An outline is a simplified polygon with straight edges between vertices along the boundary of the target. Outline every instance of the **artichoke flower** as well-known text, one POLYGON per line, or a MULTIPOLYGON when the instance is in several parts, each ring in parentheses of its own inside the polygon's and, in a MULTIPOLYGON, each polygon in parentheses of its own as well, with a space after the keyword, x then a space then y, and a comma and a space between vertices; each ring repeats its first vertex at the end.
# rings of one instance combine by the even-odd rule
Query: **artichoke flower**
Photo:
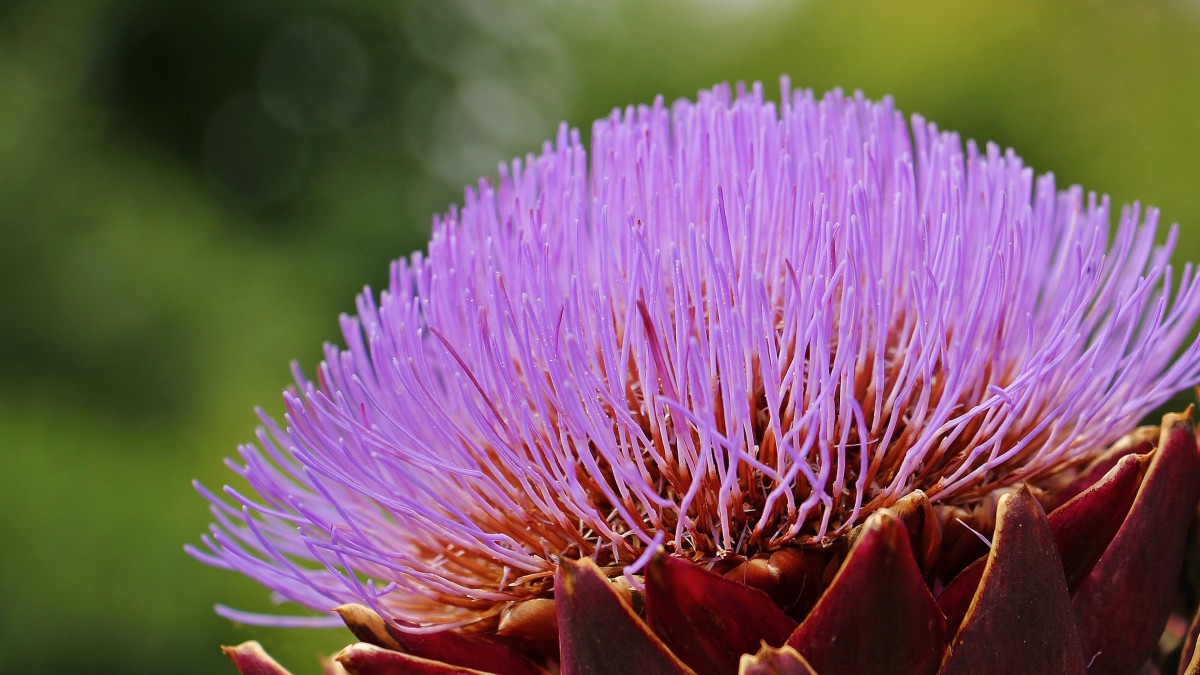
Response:
MULTIPOLYGON (((1139 673, 1179 663, 1180 672, 1200 672, 1194 591, 1184 578, 1189 536, 1200 495, 1200 462, 1190 410, 1141 429, 1138 421, 1177 392, 1200 382, 1200 279, 1189 264, 1177 277, 1169 263, 1176 230, 1156 245, 1158 211, 1126 206, 1112 224, 1109 200, 1034 174, 1013 152, 966 142, 915 115, 908 124, 890 100, 792 90, 785 79, 779 103, 768 101, 759 87, 717 87, 690 101, 627 108, 595 123, 588 152, 574 129, 465 192, 464 204, 435 221, 429 249, 393 263, 388 290, 361 294, 356 316, 342 318, 345 348, 329 345, 313 380, 296 368, 283 425, 265 415, 258 437, 231 466, 249 488, 205 489, 216 523, 191 554, 206 563, 245 574, 317 616, 283 617, 217 608, 231 620, 269 625, 347 625, 356 640, 325 666, 330 673, 630 673, 1139 673)), ((225 650, 242 673, 285 673, 254 641, 225 650)))

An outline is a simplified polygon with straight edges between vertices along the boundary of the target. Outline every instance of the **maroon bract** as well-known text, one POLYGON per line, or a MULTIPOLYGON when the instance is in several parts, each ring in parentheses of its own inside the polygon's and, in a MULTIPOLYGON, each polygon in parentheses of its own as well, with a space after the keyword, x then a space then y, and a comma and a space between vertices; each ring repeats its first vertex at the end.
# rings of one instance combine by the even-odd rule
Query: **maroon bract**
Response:
MULTIPOLYGON (((818 603, 797 626, 765 593, 661 552, 647 565, 643 590, 631 587, 622 575, 611 577, 590 561, 564 563, 556 583, 556 623, 532 622, 527 633, 552 629, 558 642, 557 651, 538 651, 499 635, 439 633, 444 643, 475 647, 440 649, 443 670, 437 670, 426 642, 412 641, 364 606, 339 608, 355 636, 367 643, 339 654, 336 661, 350 674, 448 672, 625 674, 640 667, 644 672, 713 674, 966 673, 1134 673, 1149 665, 1181 656, 1181 673, 1193 658, 1194 634, 1181 655, 1156 651, 1170 612, 1157 609, 1180 598, 1184 533, 1170 529, 1191 518, 1169 518, 1158 508, 1169 502, 1191 503, 1192 509, 1172 505, 1190 515, 1200 497, 1200 455, 1189 415, 1167 417, 1158 447, 1119 460, 1107 474, 1048 516, 1027 486, 999 497, 989 553, 957 574, 938 599, 939 603, 967 578, 971 584, 968 605, 948 621, 920 572, 909 542, 914 530, 889 509, 880 510, 850 536, 855 541, 833 580, 826 585, 819 574, 801 577, 794 591, 808 584, 823 585, 818 603), (1095 558, 1093 540, 1065 535, 1082 512, 1120 525, 1095 558), (1118 616, 1102 601, 1099 615, 1089 614, 1098 597, 1125 608, 1118 616), (1112 626, 1097 643, 1088 626, 1112 626), (1068 580, 1081 573, 1086 581, 1072 593, 1068 580)), ((259 650, 244 646, 229 653, 244 674, 284 672, 259 650)), ((908 521, 924 527, 941 527, 941 519, 908 521)), ((794 559, 819 552, 798 548, 794 559)))

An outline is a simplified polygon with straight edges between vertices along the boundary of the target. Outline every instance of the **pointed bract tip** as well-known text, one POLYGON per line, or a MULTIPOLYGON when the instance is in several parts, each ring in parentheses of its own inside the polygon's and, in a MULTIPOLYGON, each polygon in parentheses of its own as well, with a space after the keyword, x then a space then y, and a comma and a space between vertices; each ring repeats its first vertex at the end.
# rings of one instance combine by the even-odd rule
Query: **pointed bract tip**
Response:
POLYGON ((223 653, 231 660, 242 675, 291 675, 289 671, 284 668, 266 653, 259 642, 252 640, 233 646, 221 646, 223 653))
POLYGON ((1195 404, 1189 404, 1187 408, 1181 412, 1175 413, 1168 413, 1164 415, 1162 426, 1164 432, 1177 426, 1184 425, 1190 426, 1194 424, 1194 416, 1195 404))
POLYGON ((1028 486, 1022 484, 1018 490, 1001 496, 998 504, 996 529, 982 576, 971 603, 943 659, 939 673, 943 675, 967 675, 990 671, 1002 658, 1008 672, 1083 675, 1086 669, 1063 567, 1046 514, 1028 486))
POLYGON ((351 675, 340 663, 329 658, 323 658, 321 659, 322 675, 351 675))
POLYGON ((400 650, 401 646, 389 633, 387 629, 386 620, 366 606, 351 603, 338 606, 333 609, 341 618, 357 639, 363 642, 394 650, 400 650))
POLYGON ((757 653, 742 655, 738 671, 739 675, 816 675, 816 672, 800 653, 790 646, 784 646, 777 649, 764 644, 757 653))
POLYGON ((908 534, 901 521, 887 510, 880 510, 868 518, 841 567, 821 599, 787 641, 819 672, 846 672, 897 675, 931 675, 937 665, 940 647, 945 643, 945 618, 928 589, 912 554, 908 534))

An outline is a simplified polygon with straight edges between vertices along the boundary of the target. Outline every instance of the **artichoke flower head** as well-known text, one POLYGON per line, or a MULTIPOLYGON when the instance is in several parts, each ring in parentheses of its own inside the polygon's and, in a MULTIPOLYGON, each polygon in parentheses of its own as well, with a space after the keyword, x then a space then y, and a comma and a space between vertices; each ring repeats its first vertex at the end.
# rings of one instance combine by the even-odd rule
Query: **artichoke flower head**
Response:
MULTIPOLYGON (((192 556, 262 582, 276 597, 320 612, 316 617, 263 616, 217 607, 232 620, 271 625, 347 624, 358 640, 328 665, 329 672, 372 673, 822 673, 1129 673, 1167 658, 1191 661, 1195 629, 1159 640, 1180 603, 1187 534, 1200 493, 1200 463, 1189 412, 1168 416, 1160 428, 1137 428, 1140 419, 1175 393, 1200 382, 1200 345, 1191 335, 1200 311, 1197 273, 1170 266, 1174 229, 1158 244, 1157 211, 1131 205, 1114 214, 1107 199, 1035 174, 1012 152, 966 142, 915 115, 910 122, 887 100, 792 90, 785 79, 779 102, 768 101, 759 87, 717 87, 690 101, 627 108, 594 123, 589 148, 565 125, 541 153, 500 167, 498 180, 483 180, 435 224, 428 251, 394 262, 387 290, 360 295, 355 316, 342 318, 345 348, 329 346, 313 380, 297 369, 282 423, 270 418, 232 468, 245 481, 218 494, 201 487, 216 521, 192 556)), ((252 642, 228 651, 242 672, 285 672, 252 642)))

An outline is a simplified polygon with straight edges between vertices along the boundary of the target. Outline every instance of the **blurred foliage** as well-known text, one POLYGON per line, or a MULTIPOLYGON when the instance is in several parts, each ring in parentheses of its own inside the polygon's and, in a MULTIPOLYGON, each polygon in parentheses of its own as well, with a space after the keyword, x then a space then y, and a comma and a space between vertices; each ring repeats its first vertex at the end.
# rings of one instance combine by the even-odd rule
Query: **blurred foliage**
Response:
POLYGON ((208 525, 203 501, 187 486, 193 477, 218 486, 228 477, 220 459, 252 436, 255 403, 276 414, 291 357, 310 370, 362 285, 383 283, 388 261, 423 245, 431 216, 456 200, 462 188, 509 157, 536 150, 561 119, 583 128, 616 105, 686 96, 717 81, 791 79, 798 87, 863 89, 972 137, 1014 147, 1035 168, 1127 201, 1137 198, 1162 207, 1166 221, 1183 223, 1178 260, 1200 258, 1200 114, 1200 8, 1184 2, 882 2, 681 1, 612 3, 483 1, 334 3, 317 0, 80 0, 74 4, 11 0, 0 5, 0 355, 0 438, 4 438, 0 533, 0 671, 67 672, 230 672, 215 646, 257 637, 300 672, 316 672, 315 656, 344 642, 341 632, 263 630, 236 626, 211 614, 214 601, 259 611, 271 608, 264 591, 242 578, 197 564, 180 551, 208 525))

